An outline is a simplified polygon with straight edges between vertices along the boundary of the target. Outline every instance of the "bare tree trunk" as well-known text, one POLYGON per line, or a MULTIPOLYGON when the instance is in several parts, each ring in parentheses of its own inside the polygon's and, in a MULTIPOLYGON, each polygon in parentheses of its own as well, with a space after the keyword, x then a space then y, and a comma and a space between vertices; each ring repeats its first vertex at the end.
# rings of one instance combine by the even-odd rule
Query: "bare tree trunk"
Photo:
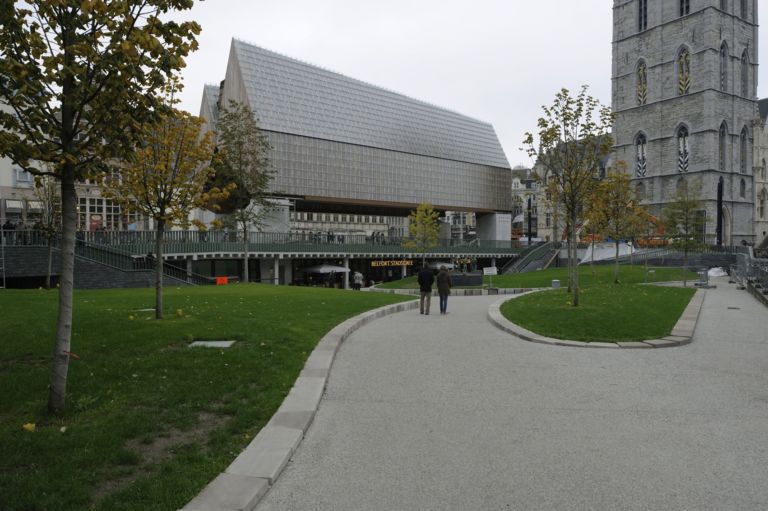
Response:
POLYGON ((45 289, 50 289, 51 287, 52 260, 53 248, 53 239, 48 235, 47 242, 48 240, 47 249, 47 270, 45 282, 45 289))
POLYGON ((618 283, 619 281, 619 250, 620 244, 619 239, 615 240, 615 251, 614 274, 614 283, 618 283))
POLYGON ((570 228, 572 240, 572 263, 571 261, 573 275, 572 290, 572 302, 573 306, 579 306, 579 291, 580 293, 579 285, 578 264, 577 255, 576 232, 576 212, 574 211, 571 218, 571 224, 570 228))
POLYGON ((75 233, 77 220, 75 182, 75 169, 71 163, 63 163, 62 168, 61 186, 62 190, 62 223, 61 266, 59 282, 59 291, 58 314, 52 372, 50 377, 48 401, 48 410, 54 412, 63 410, 65 405, 66 388, 70 351, 72 322, 75 233))
POLYGON ((163 241, 165 225, 165 220, 158 220, 156 229, 155 250, 156 280, 155 278, 156 298, 156 319, 163 319, 163 275, 164 271, 163 252, 163 241))
POLYGON ((243 235, 243 283, 249 283, 249 257, 248 252, 249 248, 248 237, 248 227, 246 222, 244 222, 243 235))

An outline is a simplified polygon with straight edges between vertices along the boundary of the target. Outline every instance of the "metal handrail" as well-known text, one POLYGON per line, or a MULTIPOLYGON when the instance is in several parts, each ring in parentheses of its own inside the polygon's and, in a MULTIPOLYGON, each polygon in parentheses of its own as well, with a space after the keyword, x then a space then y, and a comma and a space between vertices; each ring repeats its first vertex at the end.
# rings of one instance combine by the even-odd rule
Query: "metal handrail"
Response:
MULTIPOLYGON (((354 234, 314 233, 279 233, 249 232, 247 251, 266 253, 284 252, 303 253, 318 253, 341 252, 353 254, 390 254, 395 255, 410 254, 414 251, 403 246, 404 237, 370 236, 354 234)), ((169 254, 202 253, 221 253, 242 254, 244 250, 242 235, 234 231, 168 231, 164 233, 164 251, 169 254)), ((136 256, 154 253, 156 231, 78 231, 77 236, 78 243, 95 246, 106 246, 118 251, 136 256)), ((438 240, 437 246, 427 250, 428 254, 447 254, 451 253, 516 255, 520 249, 516 241, 456 240, 438 240)), ((10 236, 11 244, 22 245, 47 245, 47 239, 42 231, 14 231, 10 236)))

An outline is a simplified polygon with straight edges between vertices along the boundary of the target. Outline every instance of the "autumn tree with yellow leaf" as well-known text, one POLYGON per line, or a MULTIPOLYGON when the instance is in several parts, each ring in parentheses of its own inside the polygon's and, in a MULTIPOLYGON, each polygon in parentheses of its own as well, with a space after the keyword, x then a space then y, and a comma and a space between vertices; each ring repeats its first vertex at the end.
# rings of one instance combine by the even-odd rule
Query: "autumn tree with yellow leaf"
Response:
POLYGON ((409 227, 408 225, 409 236, 403 239, 402 246, 405 248, 422 254, 422 264, 426 264, 425 255, 428 250, 437 246, 439 233, 438 212, 434 210, 431 204, 427 202, 422 202, 416 210, 411 212, 409 216, 409 227))
POLYGON ((210 202, 213 194, 226 193, 215 189, 205 192, 205 187, 213 172, 211 165, 214 149, 212 134, 208 132, 201 136, 202 119, 180 110, 173 110, 158 122, 147 129, 141 144, 130 159, 119 171, 119 178, 106 180, 105 195, 120 204, 124 210, 135 212, 152 219, 155 227, 156 305, 156 319, 163 319, 163 246, 165 229, 175 225, 188 226, 191 211, 210 202))
POLYGON ((619 250, 621 238, 630 239, 637 231, 637 220, 643 213, 630 183, 630 176, 619 169, 608 171, 607 175, 596 187, 589 209, 589 215, 596 223, 602 234, 612 239, 615 247, 614 268, 613 277, 614 283, 619 283, 619 250))
POLYGON ((543 169, 542 179, 551 184, 554 197, 560 202, 568 232, 569 287, 572 293, 572 306, 578 306, 580 296, 578 262, 576 245, 578 225, 582 222, 585 205, 594 188, 601 164, 610 153, 613 143, 610 133, 613 117, 610 109, 588 94, 584 85, 576 96, 572 96, 569 90, 563 89, 557 94, 551 106, 543 107, 544 115, 538 119, 536 137, 531 133, 526 133, 523 143, 528 153, 543 169))
POLYGON ((18 166, 36 176, 51 175, 60 182, 62 207, 62 230, 59 302, 48 404, 49 411, 64 409, 71 339, 75 233, 77 222, 75 183, 105 171, 103 163, 113 158, 122 158, 132 151, 138 132, 162 112, 161 89, 184 65, 184 58, 197 48, 196 36, 201 31, 198 23, 170 21, 165 18, 173 11, 191 9, 194 0, 85 0, 79 1, 28 0, 0 2, 0 98, 11 110, 0 114, 0 155, 8 157, 18 166))

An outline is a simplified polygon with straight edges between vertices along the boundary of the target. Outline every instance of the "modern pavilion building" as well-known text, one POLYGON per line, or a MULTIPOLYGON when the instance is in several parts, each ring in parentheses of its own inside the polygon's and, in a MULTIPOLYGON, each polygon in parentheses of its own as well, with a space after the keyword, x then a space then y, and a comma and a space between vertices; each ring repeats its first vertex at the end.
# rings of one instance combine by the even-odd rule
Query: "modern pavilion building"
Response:
POLYGON ((422 202, 428 201, 438 210, 466 211, 478 214, 478 233, 483 239, 510 240, 510 167, 493 128, 490 124, 347 77, 237 40, 233 39, 225 78, 219 86, 206 86, 200 111, 209 129, 214 130, 219 111, 231 101, 249 104, 272 147, 270 159, 276 175, 270 187, 274 195, 291 199, 291 227, 298 231, 303 223, 316 218, 335 223, 338 232, 360 232, 359 223, 368 225, 366 232, 379 230, 371 220, 395 224, 379 229, 387 235, 393 226, 402 235, 402 219, 422 202), (350 222, 362 216, 363 222, 350 222))

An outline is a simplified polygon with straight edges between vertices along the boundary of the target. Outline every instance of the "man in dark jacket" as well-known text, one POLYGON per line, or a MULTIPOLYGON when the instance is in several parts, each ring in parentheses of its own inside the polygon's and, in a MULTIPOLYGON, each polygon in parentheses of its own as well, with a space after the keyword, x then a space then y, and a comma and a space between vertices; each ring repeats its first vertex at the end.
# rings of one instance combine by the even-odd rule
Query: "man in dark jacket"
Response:
POLYGON ((450 276, 447 270, 446 266, 442 265, 437 276, 437 284, 439 297, 440 309, 440 314, 447 314, 447 306, 448 296, 450 293, 451 283, 450 276))
POLYGON ((432 285, 434 281, 434 276, 432 271, 425 265, 420 271, 418 275, 418 281, 420 288, 420 313, 428 315, 429 313, 432 290, 432 285))

